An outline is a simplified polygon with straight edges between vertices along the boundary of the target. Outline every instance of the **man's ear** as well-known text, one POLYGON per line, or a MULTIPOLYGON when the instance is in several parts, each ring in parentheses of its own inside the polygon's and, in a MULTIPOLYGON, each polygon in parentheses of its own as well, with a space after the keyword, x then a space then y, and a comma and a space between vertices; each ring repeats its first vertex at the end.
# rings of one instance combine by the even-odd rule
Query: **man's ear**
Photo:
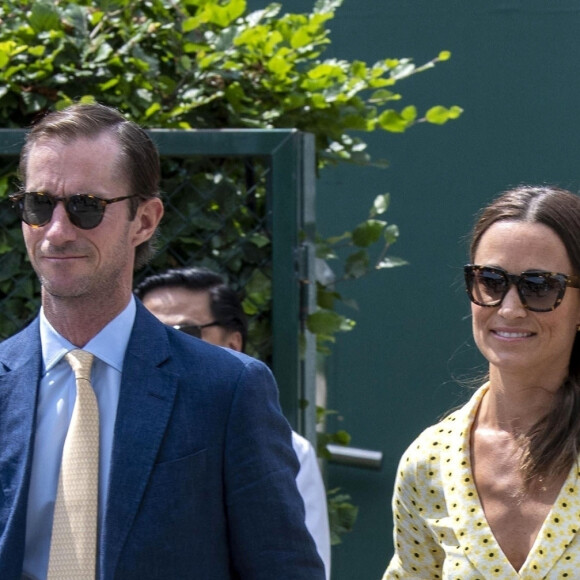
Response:
POLYGON ((135 247, 146 241, 152 237, 163 215, 164 211, 163 203, 160 198, 155 197, 143 201, 139 204, 134 221, 135 228, 134 233, 134 237, 135 247))
POLYGON ((241 333, 238 331, 233 331, 228 333, 225 340, 225 346, 235 351, 242 352, 243 341, 241 333))

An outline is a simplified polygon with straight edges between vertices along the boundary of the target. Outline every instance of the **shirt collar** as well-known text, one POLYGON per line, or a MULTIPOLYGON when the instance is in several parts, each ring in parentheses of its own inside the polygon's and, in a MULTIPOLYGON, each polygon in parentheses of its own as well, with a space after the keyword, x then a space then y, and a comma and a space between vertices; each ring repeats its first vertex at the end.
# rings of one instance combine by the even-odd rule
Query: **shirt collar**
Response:
MULTIPOLYGON (((123 311, 112 320, 96 335, 87 343, 83 349, 91 353, 103 362, 121 372, 126 349, 131 334, 136 312, 136 305, 135 300, 132 295, 129 303, 123 311)), ((44 374, 55 366, 67 352, 77 348, 55 330, 46 318, 42 307, 40 313, 40 329, 44 374)))

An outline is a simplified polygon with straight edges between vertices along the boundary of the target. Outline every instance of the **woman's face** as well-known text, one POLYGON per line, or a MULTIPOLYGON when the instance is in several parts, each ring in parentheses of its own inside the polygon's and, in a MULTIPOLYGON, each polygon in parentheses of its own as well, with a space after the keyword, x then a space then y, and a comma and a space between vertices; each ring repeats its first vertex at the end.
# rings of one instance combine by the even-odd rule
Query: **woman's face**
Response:
MULTIPOLYGON (((547 312, 533 312, 523 307, 516 288, 512 285, 501 304, 496 307, 484 307, 471 303, 474 339, 480 351, 489 362, 492 375, 494 370, 512 373, 533 378, 541 377, 545 380, 562 381, 567 374, 571 351, 580 321, 580 290, 568 287, 561 303, 555 310, 547 312)), ((563 243, 552 229, 542 224, 508 221, 499 221, 490 226, 482 236, 474 257, 475 264, 502 268, 509 273, 518 275, 527 270, 539 270, 562 273, 570 275, 575 274, 563 243)))

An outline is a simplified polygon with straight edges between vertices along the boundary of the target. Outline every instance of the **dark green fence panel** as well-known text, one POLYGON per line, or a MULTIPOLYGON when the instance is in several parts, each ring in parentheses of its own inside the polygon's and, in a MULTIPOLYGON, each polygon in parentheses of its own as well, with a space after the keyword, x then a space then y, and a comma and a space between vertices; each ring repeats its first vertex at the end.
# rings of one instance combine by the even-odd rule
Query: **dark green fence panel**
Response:
MULTIPOLYGON (((306 315, 314 308, 314 219, 315 151, 313 136, 293 130, 222 130, 182 131, 157 129, 149 132, 161 152, 163 170, 162 193, 166 210, 160 229, 159 251, 153 262, 135 276, 137 281, 146 275, 170 267, 190 265, 203 265, 219 270, 241 294, 249 314, 251 335, 249 352, 270 364, 278 382, 282 407, 293 428, 315 441, 315 342, 304 327, 306 315)), ((24 139, 25 130, 0 130, 0 196, 3 206, 0 221, 0 340, 25 324, 38 309, 39 287, 23 253, 19 225, 5 198, 15 187, 15 163, 24 139)))

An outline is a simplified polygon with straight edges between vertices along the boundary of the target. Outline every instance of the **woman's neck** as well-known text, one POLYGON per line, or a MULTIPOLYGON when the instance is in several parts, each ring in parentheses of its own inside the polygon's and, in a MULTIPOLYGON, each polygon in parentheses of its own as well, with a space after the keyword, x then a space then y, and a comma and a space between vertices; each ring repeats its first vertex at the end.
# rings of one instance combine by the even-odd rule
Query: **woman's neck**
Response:
POLYGON ((511 375, 491 367, 490 372, 489 388, 481 404, 478 419, 480 424, 516 435, 524 434, 545 415, 551 407, 555 393, 560 387, 565 377, 559 377, 553 380, 539 381, 537 377, 525 377, 511 375))

